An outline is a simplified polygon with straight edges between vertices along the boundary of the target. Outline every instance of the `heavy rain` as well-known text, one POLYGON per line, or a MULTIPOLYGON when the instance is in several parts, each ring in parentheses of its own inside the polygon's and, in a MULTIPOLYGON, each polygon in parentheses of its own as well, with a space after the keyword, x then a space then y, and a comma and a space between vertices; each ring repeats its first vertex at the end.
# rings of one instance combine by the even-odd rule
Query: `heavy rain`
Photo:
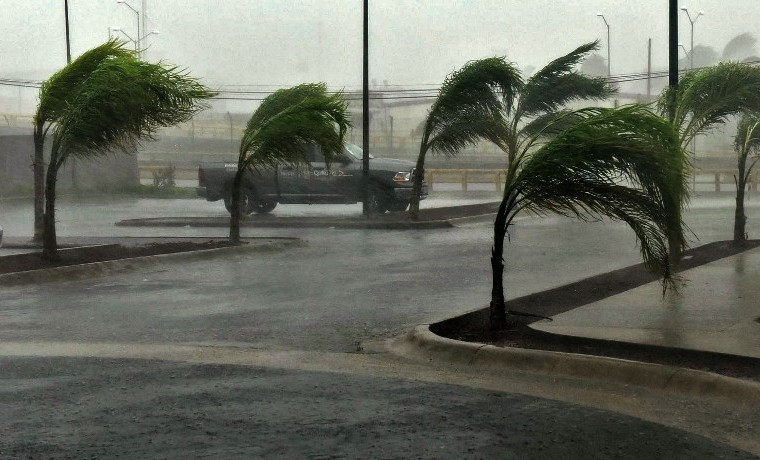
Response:
POLYGON ((0 301, 0 458, 755 458, 760 455, 760 310, 757 155, 760 148, 760 47, 755 0, 634 3, 621 1, 367 0, 192 0, 3 0, 0 4, 0 301))

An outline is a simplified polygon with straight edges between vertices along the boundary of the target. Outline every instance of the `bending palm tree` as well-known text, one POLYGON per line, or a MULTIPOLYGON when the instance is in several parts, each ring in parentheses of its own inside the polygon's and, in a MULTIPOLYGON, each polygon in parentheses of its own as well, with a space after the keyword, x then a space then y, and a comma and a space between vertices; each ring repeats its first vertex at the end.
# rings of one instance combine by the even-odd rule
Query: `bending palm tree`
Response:
POLYGON ((753 168, 759 159, 758 153, 760 150, 760 114, 756 113, 745 113, 739 121, 737 129, 737 134, 735 138, 735 149, 737 153, 738 173, 736 177, 737 192, 734 225, 734 243, 740 243, 747 240, 746 227, 746 222, 747 218, 745 212, 744 201, 747 184, 753 168))
POLYGON ((507 170, 504 195, 494 223, 494 239, 491 259, 493 282, 490 314, 491 328, 503 328, 507 322, 503 284, 504 261, 503 256, 505 235, 516 215, 523 211, 543 214, 551 212, 566 216, 590 219, 604 216, 623 221, 632 228, 640 244, 646 266, 662 275, 665 283, 673 283, 667 244, 668 239, 683 242, 683 231, 680 216, 667 212, 686 187, 682 172, 682 155, 677 134, 669 122, 641 106, 630 106, 618 109, 584 109, 568 115, 573 121, 569 127, 556 133, 545 144, 539 144, 539 136, 534 136, 524 143, 507 170))
MULTIPOLYGON (((685 150, 696 136, 705 133, 723 123, 731 117, 743 112, 760 111, 760 69, 743 63, 724 62, 714 66, 696 70, 685 75, 675 90, 670 88, 665 89, 658 102, 659 113, 670 115, 670 119, 678 133, 681 147, 685 150)), ((684 187, 683 194, 679 199, 679 207, 671 211, 680 215, 688 200, 688 191, 684 187)), ((671 243, 671 250, 674 260, 680 253, 681 247, 671 243)))
POLYGON ((116 149, 133 149, 142 139, 152 139, 158 128, 172 125, 189 120, 194 114, 205 107, 200 101, 214 96, 205 87, 176 68, 138 61, 132 53, 106 57, 83 78, 75 95, 68 98, 54 128, 51 155, 46 177, 44 230, 43 235, 43 257, 50 260, 58 259, 55 225, 55 205, 57 172, 71 155, 83 158, 105 155, 116 149))
POLYGON ((318 144, 323 151, 325 162, 329 165, 334 156, 342 152, 344 136, 350 124, 347 106, 342 94, 327 95, 325 83, 318 84, 305 84, 277 91, 266 98, 252 116, 247 124, 240 146, 237 171, 234 178, 232 188, 230 228, 229 240, 239 244, 241 211, 240 206, 240 190, 245 172, 263 166, 276 167, 281 164, 294 164, 307 163, 306 147, 311 144, 318 144))
POLYGON ((124 43, 115 40, 111 40, 86 52, 74 61, 53 75, 41 85, 39 97, 39 103, 33 121, 34 126, 33 139, 35 148, 33 161, 34 197, 34 239, 38 241, 42 239, 45 189, 44 144, 45 137, 51 128, 64 114, 68 104, 72 102, 82 88, 82 84, 101 63, 108 58, 122 56, 130 56, 134 53, 124 48, 124 43))
POLYGON ((416 220, 422 179, 424 175, 424 160, 428 151, 454 156, 462 147, 474 144, 481 140, 491 140, 507 153, 509 164, 513 162, 523 143, 550 123, 558 120, 569 121, 563 108, 568 103, 579 100, 603 100, 615 94, 615 89, 608 85, 604 78, 589 77, 574 70, 587 55, 598 48, 597 41, 583 45, 553 61, 525 81, 514 67, 500 59, 494 58, 470 62, 461 70, 448 77, 431 109, 426 122, 416 168, 415 185, 410 211, 412 218, 416 220))

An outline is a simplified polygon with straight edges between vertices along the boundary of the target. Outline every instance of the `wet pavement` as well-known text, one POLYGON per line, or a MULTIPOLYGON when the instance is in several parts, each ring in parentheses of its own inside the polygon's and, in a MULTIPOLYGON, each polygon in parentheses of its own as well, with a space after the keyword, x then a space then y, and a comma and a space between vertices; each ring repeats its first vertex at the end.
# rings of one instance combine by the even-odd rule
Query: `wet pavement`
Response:
MULTIPOLYGON (((77 281, 63 281, 0 289, 0 368, 2 372, 0 431, 14 435, 0 442, 0 458, 106 456, 181 457, 206 455, 219 457, 284 456, 324 458, 368 456, 383 458, 491 458, 509 453, 518 458, 601 458, 749 458, 760 453, 755 427, 760 426, 757 411, 701 398, 690 398, 627 386, 512 371, 494 372, 409 362, 384 352, 381 344, 419 324, 434 322, 485 305, 489 297, 490 222, 469 221, 453 228, 420 231, 358 230, 288 228, 244 229, 244 236, 285 236, 302 238, 308 245, 276 253, 235 255, 77 281)), ((591 223, 553 217, 521 219, 507 248, 506 297, 513 298, 640 262, 633 236, 624 225, 608 221, 591 223)), ((115 228, 112 223, 123 218, 224 214, 201 200, 124 200, 111 203, 96 199, 62 204, 61 236, 225 236, 224 228, 115 228)), ((732 229, 730 199, 695 200, 686 219, 703 243, 728 238, 732 229)), ((6 235, 24 238, 30 225, 27 204, 0 202, 6 235)), ((760 215, 756 203, 750 203, 750 215, 760 215)))

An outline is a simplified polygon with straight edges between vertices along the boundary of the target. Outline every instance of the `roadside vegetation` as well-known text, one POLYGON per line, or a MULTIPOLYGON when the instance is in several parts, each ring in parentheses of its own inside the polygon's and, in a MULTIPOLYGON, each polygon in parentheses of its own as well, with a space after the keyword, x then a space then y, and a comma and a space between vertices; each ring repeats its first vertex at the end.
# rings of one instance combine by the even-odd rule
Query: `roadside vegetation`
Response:
MULTIPOLYGON (((259 167, 270 166, 308 164, 307 145, 316 144, 321 148, 328 166, 334 158, 342 152, 345 134, 350 126, 350 120, 347 105, 342 93, 328 94, 325 83, 316 84, 304 84, 277 91, 265 98, 249 120, 244 131, 240 146, 236 173, 233 180, 231 195, 230 241, 236 244, 240 242, 240 224, 242 208, 247 207, 249 201, 265 206, 256 196, 241 196, 241 188, 246 171, 256 172, 259 167)), ((254 187, 245 187, 255 193, 254 187)))
POLYGON ((87 159, 118 152, 133 151, 141 140, 152 139, 158 129, 189 120, 194 114, 206 107, 203 101, 214 95, 207 88, 176 67, 140 61, 134 52, 127 50, 122 42, 110 41, 74 61, 44 83, 40 92, 40 107, 55 107, 52 111, 38 110, 55 116, 48 115, 46 120, 54 119, 47 129, 52 126, 52 143, 51 154, 45 177, 45 209, 42 235, 44 260, 58 260, 55 221, 56 182, 58 171, 69 158, 87 159))

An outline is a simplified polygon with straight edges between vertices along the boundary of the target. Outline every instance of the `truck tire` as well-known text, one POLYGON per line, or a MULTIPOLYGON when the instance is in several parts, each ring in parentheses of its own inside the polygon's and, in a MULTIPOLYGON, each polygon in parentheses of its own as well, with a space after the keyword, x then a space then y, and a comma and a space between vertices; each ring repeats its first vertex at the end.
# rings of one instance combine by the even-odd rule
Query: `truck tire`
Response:
MULTIPOLYGON (((253 211, 250 204, 252 192, 246 189, 242 189, 240 196, 240 204, 241 216, 246 216, 250 215, 253 211)), ((232 199, 231 194, 224 196, 224 204, 226 209, 230 214, 232 211, 232 199)))
POLYGON ((368 193, 369 193, 368 202, 368 206, 370 213, 378 214, 382 214, 386 212, 389 208, 389 204, 390 200, 386 192, 376 186, 370 186, 368 193))
POLYGON ((270 212, 275 209, 277 205, 277 201, 270 201, 254 198, 249 205, 249 209, 253 212, 259 214, 265 214, 270 212))
POLYGON ((409 205, 409 202, 404 200, 394 199, 389 202, 388 207, 389 211, 394 212, 401 212, 406 210, 409 205))

